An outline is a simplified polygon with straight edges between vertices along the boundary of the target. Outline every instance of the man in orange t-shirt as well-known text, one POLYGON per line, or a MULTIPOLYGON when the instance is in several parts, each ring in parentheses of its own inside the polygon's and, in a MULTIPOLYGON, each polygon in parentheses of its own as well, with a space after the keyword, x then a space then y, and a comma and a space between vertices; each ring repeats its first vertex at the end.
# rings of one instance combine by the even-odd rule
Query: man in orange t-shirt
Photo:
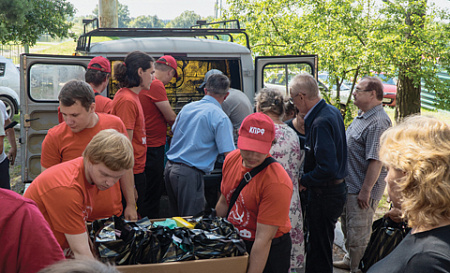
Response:
POLYGON ((176 115, 171 106, 168 99, 165 87, 174 77, 177 78, 177 64, 175 59, 169 55, 164 55, 155 62, 155 78, 152 82, 149 90, 142 90, 139 94, 139 98, 144 112, 146 129, 147 153, 146 157, 145 170, 147 189, 149 196, 149 218, 159 218, 159 205, 164 186, 164 180, 163 176, 164 170, 164 155, 166 140, 167 128, 167 124, 171 125, 175 122, 176 115))
POLYGON ((49 168, 39 175, 25 192, 24 197, 34 200, 39 209, 49 224, 57 240, 67 257, 79 258, 84 257, 94 258, 89 246, 86 228, 86 220, 90 218, 90 214, 95 210, 98 203, 97 197, 99 192, 107 190, 132 169, 134 162, 132 146, 128 138, 123 134, 113 129, 108 129, 99 132, 88 144, 82 156, 49 168))
POLYGON ((231 210, 229 215, 226 215, 232 195, 246 173, 263 163, 268 155, 275 136, 275 130, 273 122, 267 115, 260 113, 254 113, 244 119, 239 132, 238 149, 233 151, 225 158, 220 198, 216 206, 217 216, 226 217, 237 228, 247 247, 250 257, 248 272, 275 272, 284 273, 288 272, 290 265, 291 239, 289 233, 291 226, 289 217, 290 203, 293 190, 292 181, 282 166, 277 162, 270 164, 251 179, 242 190, 231 210))
POLYGON ((112 107, 112 100, 99 94, 105 90, 108 84, 111 73, 111 66, 109 60, 101 56, 97 56, 92 59, 88 65, 88 69, 86 70, 85 77, 86 82, 90 84, 94 91, 95 95, 96 109, 94 110, 98 113, 111 113, 112 107))
MULTIPOLYGON (((89 63, 85 75, 85 79, 87 83, 91 86, 94 92, 95 96, 95 102, 96 106, 95 108, 95 112, 100 113, 106 113, 110 114, 112 109, 112 99, 102 96, 101 94, 106 88, 108 84, 111 73, 111 68, 109 60, 101 56, 97 56, 92 59, 89 63)), ((64 120, 61 112, 58 106, 58 120, 61 124, 64 120)))
MULTIPOLYGON (((121 120, 115 116, 107 114, 95 113, 94 111, 96 104, 94 101, 95 97, 89 85, 82 81, 73 80, 64 85, 59 94, 60 108, 65 122, 58 125, 50 129, 42 144, 41 161, 41 165, 42 171, 50 167, 79 157, 91 139, 100 131, 106 129, 114 129, 127 136, 126 129, 121 120)), ((114 215, 120 216, 123 213, 126 219, 133 220, 137 219, 134 194, 134 184, 132 170, 127 175, 121 178, 120 185, 116 184, 106 191, 99 192, 95 199, 99 204, 90 216, 89 221, 97 219, 110 217, 114 215), (122 204, 121 190, 123 191, 124 196, 127 206, 123 212, 122 204)))

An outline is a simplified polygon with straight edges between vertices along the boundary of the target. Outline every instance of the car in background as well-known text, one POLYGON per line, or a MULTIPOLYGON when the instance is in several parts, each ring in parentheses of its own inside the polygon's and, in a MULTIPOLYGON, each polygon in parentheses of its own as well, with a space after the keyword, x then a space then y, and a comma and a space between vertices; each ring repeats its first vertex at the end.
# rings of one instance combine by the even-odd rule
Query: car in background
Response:
POLYGON ((387 106, 391 107, 395 107, 396 106, 397 86, 397 78, 395 77, 389 77, 384 73, 374 73, 373 75, 376 77, 380 78, 383 84, 383 89, 384 93, 382 103, 387 106))
POLYGON ((20 89, 20 76, 19 72, 17 68, 11 60, 4 57, 0 55, 0 99, 4 102, 8 114, 11 120, 16 113, 17 115, 20 103, 19 95, 20 89))
MULTIPOLYGON (((337 85, 335 84, 331 84, 328 72, 320 72, 318 75, 318 82, 319 88, 322 94, 323 95, 329 97, 332 101, 336 101, 337 95, 337 85)), ((352 83, 346 80, 344 80, 340 86, 339 97, 340 104, 345 105, 347 102, 350 95, 351 97, 351 91, 352 83)))

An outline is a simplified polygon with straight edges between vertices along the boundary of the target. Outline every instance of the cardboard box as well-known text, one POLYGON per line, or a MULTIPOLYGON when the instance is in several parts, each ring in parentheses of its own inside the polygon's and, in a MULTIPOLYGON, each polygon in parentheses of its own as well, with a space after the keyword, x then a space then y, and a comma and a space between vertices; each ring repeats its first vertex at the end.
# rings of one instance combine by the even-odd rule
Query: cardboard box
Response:
POLYGON ((118 270, 123 273, 212 273, 210 272, 219 273, 246 273, 247 269, 249 256, 246 253, 244 256, 210 259, 195 260, 189 261, 176 262, 135 265, 117 266, 118 270))

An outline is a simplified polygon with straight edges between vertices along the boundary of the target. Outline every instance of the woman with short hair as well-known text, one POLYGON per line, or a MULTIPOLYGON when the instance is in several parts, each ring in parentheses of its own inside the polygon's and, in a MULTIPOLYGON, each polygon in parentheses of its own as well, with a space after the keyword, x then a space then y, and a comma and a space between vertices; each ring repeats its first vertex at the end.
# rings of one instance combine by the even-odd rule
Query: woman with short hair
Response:
POLYGON ((293 194, 291 200, 290 211, 289 215, 291 222, 292 228, 290 233, 292 242, 291 257, 291 268, 290 272, 299 272, 304 263, 304 243, 303 220, 299 191, 299 187, 298 183, 300 170, 304 159, 304 150, 301 149, 299 139, 295 131, 282 121, 285 113, 284 101, 284 97, 280 91, 270 88, 263 88, 257 95, 255 99, 257 112, 262 112, 271 118, 275 126, 275 137, 276 143, 270 148, 270 153, 284 168, 289 175, 293 184, 293 194))

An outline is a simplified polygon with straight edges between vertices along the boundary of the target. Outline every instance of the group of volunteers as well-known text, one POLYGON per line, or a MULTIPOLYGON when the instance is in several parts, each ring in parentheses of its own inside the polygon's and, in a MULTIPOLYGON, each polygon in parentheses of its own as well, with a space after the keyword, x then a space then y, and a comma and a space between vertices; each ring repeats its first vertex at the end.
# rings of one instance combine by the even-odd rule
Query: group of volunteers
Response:
MULTIPOLYGON (((290 84, 290 100, 277 89, 264 88, 255 97, 255 114, 251 102, 244 92, 230 88, 230 80, 222 71, 215 69, 208 70, 200 87, 205 94, 201 100, 187 104, 176 115, 169 102, 165 87, 174 77, 178 80, 177 61, 168 54, 156 60, 141 51, 133 51, 114 66, 114 76, 121 88, 111 100, 101 95, 108 85, 111 75, 111 64, 105 57, 94 57, 89 64, 84 81, 74 80, 67 82, 59 92, 59 124, 49 130, 42 144, 41 162, 42 172, 30 185, 23 197, 9 190, 0 189, 0 206, 4 208, 0 216, 0 272, 36 272, 52 264, 45 272, 63 272, 63 268, 102 267, 88 262, 72 263, 56 262, 68 258, 95 258, 89 243, 86 222, 117 215, 131 221, 143 217, 156 218, 160 216, 160 200, 164 187, 168 194, 170 216, 192 216, 205 210, 204 175, 212 172, 217 156, 224 155, 220 196, 215 208, 217 215, 228 219, 237 229, 249 252, 248 272, 305 272, 332 273, 334 266, 356 272, 370 236, 373 217, 387 182, 389 194, 397 213, 388 213, 386 217, 407 220, 413 230, 391 254, 373 266, 369 272, 450 272, 450 125, 434 118, 415 116, 394 127, 382 106, 383 86, 378 78, 364 77, 358 83, 353 94, 358 114, 346 131, 340 111, 320 98, 318 84, 312 75, 304 74, 295 75, 290 84), (333 262, 332 256, 335 226, 340 216, 348 252, 343 260, 333 262), (173 135, 169 149, 165 154, 167 125, 171 126, 173 135)), ((115 272, 114 268, 106 265, 107 272, 115 272)))

